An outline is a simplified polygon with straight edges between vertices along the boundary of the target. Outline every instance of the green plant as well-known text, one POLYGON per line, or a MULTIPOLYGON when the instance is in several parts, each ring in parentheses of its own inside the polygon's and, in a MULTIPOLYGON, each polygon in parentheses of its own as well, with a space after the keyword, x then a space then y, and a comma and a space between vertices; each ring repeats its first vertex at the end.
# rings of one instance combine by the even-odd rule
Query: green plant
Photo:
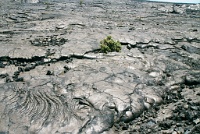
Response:
POLYGON ((83 1, 84 0, 80 0, 79 3, 82 7, 83 1))
POLYGON ((43 2, 44 5, 46 5, 46 9, 49 9, 50 7, 50 3, 48 2, 43 2))
POLYGON ((107 36, 106 38, 101 41, 100 42, 100 51, 104 53, 113 52, 120 52, 121 50, 121 43, 118 41, 114 41, 111 36, 107 36))

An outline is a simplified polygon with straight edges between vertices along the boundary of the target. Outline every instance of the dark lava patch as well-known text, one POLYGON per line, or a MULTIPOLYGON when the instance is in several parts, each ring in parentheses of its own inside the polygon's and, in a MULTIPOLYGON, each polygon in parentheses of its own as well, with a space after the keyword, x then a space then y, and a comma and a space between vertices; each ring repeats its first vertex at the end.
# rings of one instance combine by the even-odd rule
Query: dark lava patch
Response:
POLYGON ((66 44, 64 43, 68 40, 67 39, 61 38, 58 37, 54 35, 55 36, 50 36, 37 38, 33 40, 30 41, 32 45, 37 46, 60 46, 64 44, 66 44))

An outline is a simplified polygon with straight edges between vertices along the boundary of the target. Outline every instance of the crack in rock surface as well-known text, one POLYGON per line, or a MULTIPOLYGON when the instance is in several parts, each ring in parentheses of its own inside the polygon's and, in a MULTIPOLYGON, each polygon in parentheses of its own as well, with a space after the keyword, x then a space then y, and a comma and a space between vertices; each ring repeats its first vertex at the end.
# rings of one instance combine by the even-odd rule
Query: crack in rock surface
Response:
MULTIPOLYGON (((200 35, 200 22, 199 18, 200 14, 200 9, 198 5, 183 4, 177 5, 148 2, 141 2, 126 0, 86 0, 80 3, 76 1, 66 0, 43 2, 21 2, 17 0, 0 1, 0 4, 0 75, 0 133, 19 134, 35 133, 44 134, 50 133, 55 134, 71 133, 74 134, 107 134, 122 133, 129 128, 126 125, 133 121, 145 111, 163 104, 166 98, 166 93, 173 91, 177 91, 185 86, 192 88, 199 88, 200 82, 200 35), (113 52, 106 54, 100 53, 99 42, 109 34, 115 39, 120 41, 122 45, 122 49, 120 53, 113 52), (122 130, 118 130, 121 123, 122 130)), ((154 124, 157 122, 151 121, 148 125, 154 124)), ((198 122, 199 117, 198 115, 194 122, 198 122)), ((184 90, 187 97, 189 92, 184 90)), ((131 128, 129 132, 134 132, 131 128)), ((159 120, 163 119, 158 117, 159 120)))

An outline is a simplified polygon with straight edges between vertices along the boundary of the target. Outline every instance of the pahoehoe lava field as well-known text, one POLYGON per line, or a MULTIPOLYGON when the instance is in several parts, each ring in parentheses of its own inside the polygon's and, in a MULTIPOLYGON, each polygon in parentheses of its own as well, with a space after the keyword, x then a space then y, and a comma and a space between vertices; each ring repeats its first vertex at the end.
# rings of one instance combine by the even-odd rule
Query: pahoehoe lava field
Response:
POLYGON ((184 4, 162 3, 128 0, 31 0, 0 0, 0 134, 200 134, 200 4, 184 4), (100 50, 100 41, 108 36, 112 36, 113 39, 121 43, 122 47, 121 52, 114 52, 102 53, 100 50))

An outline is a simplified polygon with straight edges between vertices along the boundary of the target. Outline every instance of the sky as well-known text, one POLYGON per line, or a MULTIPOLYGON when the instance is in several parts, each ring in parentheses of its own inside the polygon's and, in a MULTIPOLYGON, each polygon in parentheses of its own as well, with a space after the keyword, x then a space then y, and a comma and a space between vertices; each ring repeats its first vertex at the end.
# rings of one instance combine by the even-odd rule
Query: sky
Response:
POLYGON ((157 1, 160 2, 158 1, 167 2, 180 3, 200 3, 200 0, 146 0, 149 1, 157 1))

